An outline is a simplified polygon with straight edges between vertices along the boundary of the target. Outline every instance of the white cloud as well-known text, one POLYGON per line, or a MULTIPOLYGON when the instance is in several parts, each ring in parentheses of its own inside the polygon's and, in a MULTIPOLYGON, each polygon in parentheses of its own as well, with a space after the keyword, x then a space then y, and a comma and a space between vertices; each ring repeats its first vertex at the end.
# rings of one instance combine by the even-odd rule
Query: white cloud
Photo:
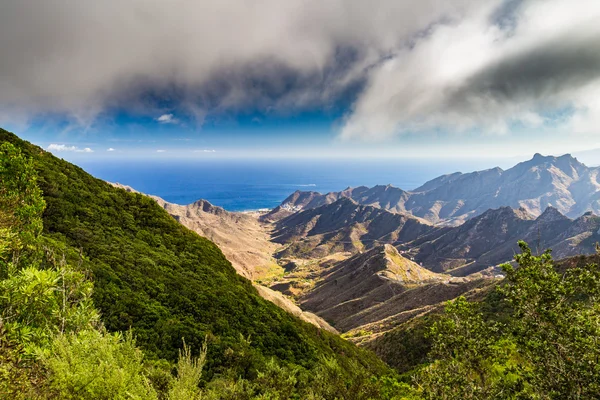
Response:
POLYGON ((600 82, 600 2, 593 0, 579 0, 576 8, 570 0, 524 0, 511 18, 516 25, 509 27, 489 23, 500 2, 487 2, 488 6, 451 23, 438 25, 412 45, 396 53, 394 57, 371 70, 366 90, 360 95, 341 130, 342 138, 385 139, 392 135, 413 132, 429 132, 441 129, 458 132, 476 129, 485 133, 507 133, 515 123, 532 129, 542 127, 548 115, 562 108, 577 107, 573 120, 576 127, 591 126, 599 119, 597 96, 590 95, 590 90, 600 82))
POLYGON ((50 144, 47 149, 47 150, 52 151, 59 151, 57 152, 64 151, 76 151, 78 147, 74 146, 67 146, 63 144, 50 144))
POLYGON ((113 152, 116 150, 113 148, 109 148, 105 151, 109 152, 113 152))
POLYGON ((194 150, 194 153, 214 153, 217 151, 213 149, 202 149, 200 150, 194 150))
POLYGON ((179 123, 179 119, 175 118, 173 114, 164 114, 160 116, 155 120, 162 124, 175 124, 179 123))
POLYGON ((89 153, 93 153, 94 151, 90 148, 88 147, 84 148, 80 148, 76 146, 68 146, 64 144, 50 144, 47 148, 48 151, 55 152, 74 152, 89 153))
POLYGON ((168 150, 161 149, 156 150, 157 153, 164 153, 168 150))

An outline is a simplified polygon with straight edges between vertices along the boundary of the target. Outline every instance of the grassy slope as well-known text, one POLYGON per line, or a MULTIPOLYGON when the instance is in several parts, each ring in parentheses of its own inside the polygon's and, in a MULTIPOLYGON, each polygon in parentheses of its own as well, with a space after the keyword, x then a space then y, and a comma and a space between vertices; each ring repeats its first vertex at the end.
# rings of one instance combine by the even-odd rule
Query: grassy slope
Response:
POLYGON ((9 141, 34 158, 47 206, 44 216, 45 235, 82 250, 95 285, 94 302, 102 312, 104 324, 112 331, 133 330, 141 347, 151 356, 175 361, 184 336, 187 343, 198 349, 206 334, 211 334, 208 368, 209 375, 223 368, 237 368, 240 374, 252 374, 253 369, 268 357, 275 356, 281 360, 310 368, 321 355, 334 355, 343 363, 347 358, 355 359, 371 371, 381 371, 386 367, 371 353, 360 349, 334 335, 327 333, 299 320, 259 297, 249 281, 239 276, 214 244, 181 226, 151 199, 141 195, 128 193, 91 176, 81 169, 52 155, 0 128, 0 142, 9 141))

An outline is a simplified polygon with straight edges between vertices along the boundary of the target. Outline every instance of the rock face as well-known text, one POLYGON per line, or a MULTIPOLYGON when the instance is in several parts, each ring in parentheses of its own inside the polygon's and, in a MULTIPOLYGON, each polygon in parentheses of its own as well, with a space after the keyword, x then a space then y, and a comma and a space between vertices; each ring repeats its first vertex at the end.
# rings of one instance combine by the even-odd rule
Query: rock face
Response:
POLYGON ((299 300, 302 308, 316 313, 342 331, 364 329, 381 333, 411 318, 416 310, 422 310, 453 298, 488 281, 478 276, 472 279, 456 278, 447 275, 434 273, 405 258, 392 245, 380 245, 364 253, 358 254, 322 272, 319 283, 299 300))
MULTIPOLYGON (((281 270, 272 256, 278 246, 270 241, 268 228, 258 221, 256 216, 244 213, 229 212, 220 207, 215 206, 204 200, 200 200, 188 205, 179 205, 168 202, 158 196, 150 196, 172 216, 183 225, 215 243, 240 274, 250 279, 259 279, 281 270)), ((116 183, 115 185, 131 192, 136 192, 133 188, 116 183)))
POLYGON ((536 155, 531 160, 520 163, 505 171, 499 168, 469 173, 455 173, 438 177, 410 192, 391 186, 359 187, 322 195, 315 192, 296 192, 289 197, 277 208, 265 216, 266 219, 278 220, 289 215, 292 211, 305 210, 332 203, 343 197, 349 198, 360 204, 373 206, 397 213, 407 213, 424 219, 434 224, 455 226, 490 209, 506 206, 514 208, 522 208, 534 216, 538 216, 549 206, 553 206, 564 215, 574 218, 588 211, 600 213, 600 168, 589 168, 568 154, 560 157, 536 155))

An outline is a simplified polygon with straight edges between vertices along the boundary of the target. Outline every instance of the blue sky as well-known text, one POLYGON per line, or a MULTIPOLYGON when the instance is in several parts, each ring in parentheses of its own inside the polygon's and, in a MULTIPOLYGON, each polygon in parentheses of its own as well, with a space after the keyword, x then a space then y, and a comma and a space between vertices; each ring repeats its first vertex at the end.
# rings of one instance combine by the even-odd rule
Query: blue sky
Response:
POLYGON ((0 5, 0 50, 4 56, 0 69, 0 125, 68 159, 241 158, 358 158, 505 159, 523 158, 538 152, 549 154, 575 153, 600 147, 600 3, 596 0, 456 0, 452 2, 395 0, 321 2, 314 0, 265 1, 251 7, 247 2, 207 0, 192 2, 181 0, 141 3, 131 0, 94 3, 51 0, 41 3, 24 0, 0 5))

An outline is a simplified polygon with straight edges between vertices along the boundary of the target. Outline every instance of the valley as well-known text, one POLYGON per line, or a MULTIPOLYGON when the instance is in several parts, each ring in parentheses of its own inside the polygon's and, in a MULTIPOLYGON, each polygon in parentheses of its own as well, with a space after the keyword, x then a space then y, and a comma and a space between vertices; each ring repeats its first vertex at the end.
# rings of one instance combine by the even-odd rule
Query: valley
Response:
MULTIPOLYGON (((216 243, 239 273, 253 281, 262 296, 316 326, 343 333, 346 338, 358 344, 376 348, 387 333, 441 308, 444 303, 461 295, 476 299, 504 278, 498 265, 511 261, 518 250, 517 241, 524 240, 540 252, 551 247, 556 258, 595 253, 595 245, 600 239, 600 218, 594 214, 598 209, 599 188, 596 169, 587 167, 569 156, 547 157, 537 156, 504 172, 498 168, 466 174, 457 173, 438 177, 410 193, 389 185, 385 186, 349 188, 341 192, 324 194, 296 191, 271 211, 258 213, 229 212, 203 200, 184 206, 169 203, 158 197, 150 196, 181 224, 216 243), (529 189, 514 193, 511 181, 529 189)), ((135 189, 116 184, 130 192, 135 189)))
MULTIPOLYGON (((180 206, 120 184, 104 182, 1 129, 4 169, 0 171, 8 189, 24 175, 27 189, 22 192, 0 192, 7 235, 1 240, 17 249, 8 265, 1 290, 22 280, 27 284, 11 291, 27 295, 0 301, 42 303, 35 308, 55 307, 40 323, 58 324, 66 335, 14 338, 28 346, 49 346, 44 337, 54 341, 68 340, 66 351, 79 351, 71 346, 88 346, 95 351, 111 339, 115 356, 133 349, 139 355, 132 367, 119 360, 110 361, 113 377, 137 367, 140 394, 170 393, 180 384, 197 393, 213 393, 218 399, 227 391, 257 394, 266 390, 288 399, 286 381, 302 382, 291 389, 301 398, 317 391, 319 400, 345 393, 347 398, 380 398, 407 399, 423 390, 404 379, 427 379, 440 364, 432 359, 440 343, 461 344, 453 339, 468 340, 468 346, 490 346, 490 352, 503 343, 532 334, 530 329, 515 336, 523 315, 513 312, 514 305, 526 312, 536 306, 533 324, 541 311, 567 307, 559 316, 568 319, 579 304, 591 304, 600 276, 596 266, 600 231, 600 219, 588 206, 584 214, 572 219, 550 204, 542 213, 506 206, 489 209, 458 224, 439 224, 406 211, 381 206, 390 202, 369 197, 369 205, 350 197, 297 192, 291 198, 305 206, 284 204, 268 212, 229 212, 204 200, 180 206), (9 269, 20 260, 19 240, 41 245, 42 252, 26 249, 25 263, 35 263, 15 274, 9 269), (30 215, 5 213, 24 203, 22 198, 36 206, 34 223, 27 222, 30 215), (198 375, 186 383, 172 372, 175 364, 178 372, 191 367, 198 375), (52 289, 30 297, 27 292, 41 285, 52 289), (190 358, 188 343, 200 351, 199 358, 190 358), (10 175, 5 172, 24 165, 24 173, 10 175), (546 248, 564 260, 554 263, 546 248), (270 382, 263 378, 277 371, 270 382), (316 198, 329 200, 311 205, 316 198)), ((49 330, 28 318, 38 312, 27 305, 22 322, 3 310, 9 329, 32 326, 39 335, 49 330)), ((51 371, 40 390, 46 391, 59 379, 70 383, 71 376, 61 376, 63 364, 47 364, 51 371)), ((72 359, 95 375, 98 355, 85 351, 72 359)), ((63 353, 54 351, 49 356, 58 361, 63 353)), ((110 390, 96 384, 94 391, 110 390)), ((544 164, 530 168, 555 168, 544 164)), ((427 390, 437 390, 433 382, 427 390)))

